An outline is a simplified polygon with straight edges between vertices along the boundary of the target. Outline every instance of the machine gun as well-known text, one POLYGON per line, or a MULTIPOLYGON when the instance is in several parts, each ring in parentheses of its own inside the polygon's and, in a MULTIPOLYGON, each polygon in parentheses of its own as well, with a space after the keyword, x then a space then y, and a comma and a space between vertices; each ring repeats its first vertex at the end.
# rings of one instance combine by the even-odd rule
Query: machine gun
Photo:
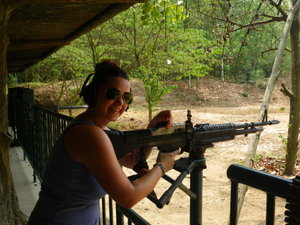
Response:
POLYGON ((204 159, 204 154, 206 149, 212 147, 214 143, 232 140, 238 135, 247 135, 251 133, 261 132, 263 130, 262 126, 277 124, 280 122, 276 120, 258 122, 244 123, 240 124, 230 123, 216 124, 212 125, 208 124, 196 124, 194 127, 191 119, 192 115, 190 109, 187 112, 187 120, 182 124, 176 124, 171 128, 155 128, 126 131, 116 131, 118 130, 105 131, 111 140, 118 159, 135 149, 153 147, 157 147, 159 151, 170 152, 180 148, 182 152, 187 152, 189 157, 180 159, 175 161, 174 169, 181 173, 175 180, 164 174, 164 178, 169 182, 173 184, 162 196, 159 200, 155 197, 151 195, 147 197, 161 209, 166 203, 168 203, 174 191, 178 187, 192 197, 195 196, 188 188, 181 184, 184 177, 197 167, 207 168, 200 159, 204 159))
POLYGON ((126 131, 119 131, 115 130, 105 131, 111 140, 118 159, 135 149, 151 147, 157 147, 159 151, 170 152, 180 148, 182 152, 189 152, 189 159, 198 159, 203 157, 204 151, 206 148, 213 147, 213 143, 221 142, 225 141, 232 140, 238 135, 246 135, 250 133, 255 133, 263 130, 262 126, 277 124, 280 122, 276 120, 237 124, 233 123, 213 124, 214 125, 206 124, 196 124, 194 127, 191 119, 192 115, 190 110, 188 110, 186 122, 181 124, 174 124, 174 126, 168 129, 163 127, 126 131))

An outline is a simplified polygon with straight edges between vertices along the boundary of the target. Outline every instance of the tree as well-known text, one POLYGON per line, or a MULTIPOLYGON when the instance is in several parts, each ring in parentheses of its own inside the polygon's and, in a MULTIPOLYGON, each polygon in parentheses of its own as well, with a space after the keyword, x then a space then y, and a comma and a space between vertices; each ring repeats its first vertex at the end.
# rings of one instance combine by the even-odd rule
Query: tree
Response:
POLYGON ((169 54, 168 56, 173 66, 169 66, 169 72, 175 74, 178 81, 185 78, 189 78, 189 88, 191 88, 191 79, 194 77, 198 78, 202 78, 210 74, 215 64, 219 63, 216 59, 222 54, 222 50, 216 43, 214 40, 209 40, 206 36, 206 32, 201 30, 195 29, 188 29, 184 30, 178 30, 177 32, 172 34, 173 36, 170 40, 169 54))
POLYGON ((25 217, 20 210, 16 193, 14 187, 12 176, 9 164, 9 146, 11 142, 11 138, 8 134, 8 118, 7 105, 6 90, 8 81, 7 66, 7 48, 9 43, 9 39, 7 29, 7 25, 10 17, 14 9, 14 6, 9 4, 1 4, 0 7, 0 74, 0 139, 0 203, 1 201, 0 208, 1 215, 0 218, 0 225, 20 225, 25 224, 25 217))
POLYGON ((279 22, 274 25, 269 25, 273 22, 278 22, 286 20, 281 16, 277 16, 276 11, 267 1, 243 1, 239 0, 223 1, 212 1, 206 0, 199 3, 195 1, 189 1, 191 5, 189 9, 195 11, 189 22, 198 27, 205 27, 206 32, 210 33, 210 37, 216 40, 219 46, 223 46, 223 54, 219 56, 220 60, 220 64, 215 73, 219 77, 223 79, 233 79, 237 82, 253 82, 255 78, 264 79, 270 74, 275 51, 274 50, 278 42, 278 33, 281 32, 281 26, 279 22), (195 20, 200 21, 207 21, 201 24, 195 20))
POLYGON ((148 114, 149 122, 151 121, 154 109, 155 106, 161 101, 163 96, 171 92, 173 88, 177 87, 174 85, 167 85, 161 81, 161 77, 159 75, 152 71, 152 69, 141 66, 138 73, 140 74, 139 77, 141 77, 142 82, 143 82, 146 94, 145 99, 147 103, 148 114))
POLYGON ((288 129, 288 133, 286 155, 286 161, 285 174, 289 175, 293 175, 299 145, 298 136, 299 136, 300 116, 300 41, 299 37, 300 29, 300 22, 299 15, 300 17, 299 9, 298 4, 299 6, 299 2, 294 0, 293 3, 296 8, 296 2, 298 8, 295 14, 295 18, 292 23, 290 32, 291 48, 292 55, 291 60, 291 85, 292 83, 291 92, 287 90, 284 85, 282 90, 290 99, 290 112, 288 129))

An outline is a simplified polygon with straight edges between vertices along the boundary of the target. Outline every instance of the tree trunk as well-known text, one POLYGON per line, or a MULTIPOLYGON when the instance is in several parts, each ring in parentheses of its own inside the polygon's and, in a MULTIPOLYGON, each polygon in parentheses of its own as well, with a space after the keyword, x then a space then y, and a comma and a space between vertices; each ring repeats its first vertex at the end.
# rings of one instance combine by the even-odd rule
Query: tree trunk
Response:
POLYGON ((141 65, 140 59, 138 51, 137 35, 137 29, 136 25, 137 27, 136 20, 136 14, 134 10, 133 11, 133 42, 134 54, 136 61, 137 67, 140 67, 141 65))
MULTIPOLYGON (((267 111, 271 98, 272 94, 279 72, 280 68, 285 47, 286 40, 288 35, 297 9, 299 5, 299 0, 298 0, 298 4, 289 12, 281 39, 278 48, 275 59, 273 64, 272 71, 267 88, 266 88, 263 100, 258 117, 259 121, 263 120, 264 116, 267 111)), ((252 138, 249 144, 247 153, 245 159, 245 165, 251 168, 253 165, 253 158, 255 157, 256 151, 260 137, 260 133, 256 133, 252 138)), ((239 189, 239 194, 237 214, 239 217, 244 200, 247 190, 248 189, 246 185, 241 185, 239 189)))
POLYGON ((11 14, 13 9, 10 5, 6 4, 1 4, 0 7, 0 210, 1 214, 0 219, 0 225, 20 225, 25 224, 25 217, 21 211, 20 212, 17 196, 15 191, 11 172, 9 162, 9 146, 11 142, 11 139, 8 134, 8 127, 7 86, 7 49, 9 42, 9 38, 7 32, 7 25, 11 14))
POLYGON ((148 121, 150 122, 152 119, 153 114, 152 116, 153 113, 152 110, 152 105, 151 107, 148 103, 149 108, 148 106, 148 121))
POLYGON ((292 93, 290 96, 290 111, 288 131, 287 147, 286 156, 286 162, 285 175, 292 175, 294 171, 295 164, 297 156, 298 148, 299 140, 298 142, 300 119, 300 45, 299 34, 300 30, 299 27, 300 23, 299 16, 300 16, 299 11, 299 7, 298 9, 290 31, 292 59, 292 68, 291 75, 292 93))
POLYGON ((225 81, 224 72, 224 56, 222 56, 221 65, 221 81, 224 82, 225 81))

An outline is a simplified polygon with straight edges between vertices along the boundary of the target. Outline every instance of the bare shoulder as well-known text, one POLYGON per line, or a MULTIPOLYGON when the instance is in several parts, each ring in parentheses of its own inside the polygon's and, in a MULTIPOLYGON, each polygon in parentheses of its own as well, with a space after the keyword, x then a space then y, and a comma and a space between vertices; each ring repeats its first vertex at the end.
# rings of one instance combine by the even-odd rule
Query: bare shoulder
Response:
POLYGON ((91 155, 98 151, 105 149, 109 151, 111 144, 110 140, 102 129, 94 125, 86 124, 81 124, 73 127, 69 129, 63 137, 63 142, 66 150, 71 156, 75 161, 82 162, 82 159, 91 155))
POLYGON ((81 142, 81 141, 85 142, 88 140, 92 141, 94 139, 103 138, 105 133, 104 133, 103 129, 100 128, 94 125, 88 124, 79 124, 77 125, 72 127, 65 133, 63 138, 65 143, 70 141, 73 142, 81 142))

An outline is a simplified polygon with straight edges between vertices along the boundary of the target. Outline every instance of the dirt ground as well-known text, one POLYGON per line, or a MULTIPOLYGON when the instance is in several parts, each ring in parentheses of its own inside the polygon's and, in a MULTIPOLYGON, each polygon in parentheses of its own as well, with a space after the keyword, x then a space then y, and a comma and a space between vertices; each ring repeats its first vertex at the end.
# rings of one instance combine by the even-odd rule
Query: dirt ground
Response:
MULTIPOLYGON (((208 148, 205 154, 207 168, 203 172, 203 224, 208 225, 219 225, 226 224, 229 216, 230 186, 230 181, 226 175, 227 168, 234 163, 242 163, 246 153, 251 135, 247 137, 239 136, 234 140, 215 144, 213 148, 208 148)), ((151 202, 147 198, 133 208, 153 224, 171 225, 178 224, 189 224, 189 197, 180 190, 176 190, 169 205, 166 205, 163 209, 159 209, 151 202)), ((256 121, 258 105, 231 108, 195 108, 191 109, 194 123, 219 123, 230 122, 241 123, 245 122, 256 121)), ((256 153, 269 156, 283 157, 284 153, 283 146, 278 135, 286 135, 287 129, 288 114, 280 112, 275 106, 269 114, 269 118, 280 120, 281 124, 265 127, 256 153)), ((250 188, 247 193, 239 224, 252 225, 265 224, 265 218, 266 196, 263 192, 250 188)), ((276 224, 283 224, 285 200, 280 199, 276 199, 276 224)), ((183 122, 185 119, 186 111, 173 109, 174 121, 183 122)), ((163 181, 157 185, 156 190, 159 197, 169 186, 168 182, 163 181)), ((143 120, 144 113, 135 111, 127 113, 127 117, 139 115, 139 119, 143 120)), ((149 165, 154 163, 156 152, 154 152, 149 165)), ((190 181, 189 176, 183 181, 188 187, 190 181)), ((177 173, 171 170, 170 176, 176 177, 177 173)))
MULTIPOLYGON (((247 85, 228 83, 223 83, 219 81, 206 79, 202 81, 191 90, 184 86, 165 97, 157 110, 168 109, 172 110, 174 122, 185 122, 187 109, 192 111, 192 120, 194 124, 201 123, 209 123, 214 124, 232 122, 236 123, 251 122, 256 122, 262 98, 264 91, 252 85, 247 85)), ((204 225, 223 225, 229 220, 230 182, 226 175, 227 168, 234 163, 242 163, 246 153, 251 136, 247 137, 243 136, 239 136, 234 140, 215 144, 213 148, 208 148, 205 154, 207 168, 203 172, 203 199, 202 220, 204 225)), ((271 104, 268 111, 268 119, 275 119, 280 121, 280 125, 266 126, 261 136, 257 151, 258 155, 284 159, 284 147, 279 136, 287 136, 287 128, 289 112, 288 108, 288 99, 280 93, 280 84, 286 81, 279 81, 275 89, 271 104)), ((160 225, 189 224, 189 197, 180 190, 176 190, 169 205, 166 205, 163 209, 159 209, 150 201, 146 199, 137 204, 133 209, 153 225, 160 225)), ((252 225, 258 225, 265 224, 266 194, 260 191, 250 188, 246 195, 244 206, 241 213, 239 224, 252 225)), ((147 111, 143 106, 145 103, 143 98, 144 94, 142 87, 137 81, 132 81, 133 92, 135 96, 133 105, 119 121, 120 127, 128 129, 141 128, 146 126, 148 119, 147 111)), ((285 200, 276 198, 276 225, 284 224, 284 212, 285 200)), ((155 190, 159 197, 169 185, 166 181, 161 181, 157 186, 155 190)), ((157 152, 154 151, 149 161, 149 165, 153 165, 157 152)), ((190 179, 189 176, 185 178, 183 183, 189 186, 190 179)), ((178 173, 170 170, 169 175, 175 178, 178 173)), ((264 169, 260 167, 256 169, 264 169)))

